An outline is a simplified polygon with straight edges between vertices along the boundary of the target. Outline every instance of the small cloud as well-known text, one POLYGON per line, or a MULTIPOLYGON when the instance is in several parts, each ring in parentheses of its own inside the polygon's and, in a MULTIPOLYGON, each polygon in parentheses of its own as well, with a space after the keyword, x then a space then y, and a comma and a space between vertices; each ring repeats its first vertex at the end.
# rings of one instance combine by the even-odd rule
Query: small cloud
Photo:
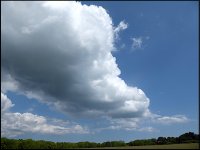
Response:
POLYGON ((144 119, 140 118, 124 118, 117 119, 111 118, 113 119, 107 119, 110 120, 111 125, 103 128, 99 128, 98 131, 105 130, 120 130, 131 131, 148 132, 154 132, 158 131, 158 130, 150 126, 145 126, 147 125, 143 126, 142 124, 142 120, 144 119))
POLYGON ((150 39, 150 36, 140 36, 142 37, 137 37, 131 38, 132 42, 132 48, 133 50, 140 49, 144 49, 146 46, 146 41, 150 39))
POLYGON ((150 132, 159 131, 152 127, 144 127, 139 129, 138 130, 138 131, 145 132, 150 132))
POLYGON ((118 39, 119 37, 119 32, 128 28, 128 24, 123 21, 121 21, 118 26, 114 29, 115 38, 118 39))
POLYGON ((186 116, 182 115, 166 116, 159 116, 159 115, 156 117, 154 117, 154 122, 163 124, 168 125, 178 123, 187 123, 189 120, 186 116))
POLYGON ((142 47, 143 42, 142 37, 138 37, 140 38, 132 38, 133 44, 132 42, 132 46, 133 50, 137 49, 141 49, 142 47))

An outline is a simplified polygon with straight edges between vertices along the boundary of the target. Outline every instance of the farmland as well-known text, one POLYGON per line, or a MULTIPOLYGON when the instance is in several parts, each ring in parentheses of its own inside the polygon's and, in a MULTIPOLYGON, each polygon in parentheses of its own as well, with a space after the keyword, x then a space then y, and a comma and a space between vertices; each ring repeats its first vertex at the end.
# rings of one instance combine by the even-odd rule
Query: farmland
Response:
POLYGON ((199 149, 199 143, 186 143, 182 144, 176 144, 160 145, 154 145, 138 146, 132 146, 116 147, 112 147, 98 148, 99 149, 199 149))

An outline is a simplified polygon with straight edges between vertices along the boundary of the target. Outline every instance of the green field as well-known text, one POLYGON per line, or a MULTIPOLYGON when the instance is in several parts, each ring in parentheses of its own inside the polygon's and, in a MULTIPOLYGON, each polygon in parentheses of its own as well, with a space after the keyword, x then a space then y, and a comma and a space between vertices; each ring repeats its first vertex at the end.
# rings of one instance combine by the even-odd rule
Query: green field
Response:
POLYGON ((111 147, 97 148, 100 149, 199 149, 199 143, 188 143, 184 144, 178 144, 162 145, 156 145, 140 146, 133 146, 117 147, 111 147))

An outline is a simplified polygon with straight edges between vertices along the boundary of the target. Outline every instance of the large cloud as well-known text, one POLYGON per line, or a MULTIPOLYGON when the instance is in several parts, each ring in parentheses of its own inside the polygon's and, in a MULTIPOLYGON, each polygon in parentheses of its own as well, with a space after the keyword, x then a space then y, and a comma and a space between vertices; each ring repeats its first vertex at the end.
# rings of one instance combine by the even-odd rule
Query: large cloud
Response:
POLYGON ((88 116, 95 115, 108 116, 112 118, 131 118, 140 117, 148 112, 149 100, 141 89, 129 86, 119 77, 120 71, 116 63, 116 59, 111 53, 115 49, 114 44, 115 28, 112 23, 112 20, 104 8, 91 5, 90 6, 84 5, 78 2, 2 2, 2 26, 1 30, 2 34, 2 85, 9 85, 9 80, 15 81, 15 91, 17 86, 18 91, 22 91, 25 93, 29 93, 41 100, 52 104, 64 112, 77 116, 88 116))
MULTIPOLYGON (((105 129, 119 129, 145 131, 154 131, 153 127, 140 127, 138 124, 144 119, 152 120, 157 123, 183 123, 189 120, 184 116, 162 116, 151 113, 148 108, 150 102, 148 98, 142 90, 136 87, 128 86, 119 76, 121 72, 112 53, 116 48, 114 44, 119 37, 119 32, 127 28, 127 24, 122 21, 117 27, 113 26, 111 18, 104 8, 91 5, 83 5, 79 2, 1 2, 1 42, 2 46, 1 57, 2 68, 1 77, 1 90, 5 93, 10 90, 24 94, 28 97, 33 97, 38 100, 46 103, 69 115, 85 117, 101 117, 106 119, 110 123, 105 129)), ((28 113, 23 114, 7 112, 6 110, 14 105, 4 96, 2 103, 4 114, 2 122, 3 130, 2 134, 11 135, 15 135, 32 131, 44 133, 68 133, 72 130, 75 132, 87 132, 79 124, 71 127, 54 125, 44 117, 28 113), (47 132, 46 128, 50 129, 47 132)))

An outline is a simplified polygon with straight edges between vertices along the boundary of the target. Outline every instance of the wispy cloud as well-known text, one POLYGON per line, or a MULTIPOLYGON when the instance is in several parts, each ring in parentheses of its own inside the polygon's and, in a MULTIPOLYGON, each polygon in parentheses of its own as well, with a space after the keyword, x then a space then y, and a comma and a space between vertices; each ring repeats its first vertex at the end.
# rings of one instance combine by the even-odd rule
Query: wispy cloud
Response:
POLYGON ((132 50, 136 50, 143 49, 147 46, 146 43, 148 39, 149 41, 150 37, 151 36, 140 36, 142 37, 137 37, 131 38, 132 42, 132 47, 131 45, 132 50))
POLYGON ((110 121, 110 125, 108 125, 108 126, 96 129, 97 131, 106 130, 122 130, 129 131, 150 132, 154 132, 159 131, 153 127, 149 126, 145 125, 147 124, 142 124, 142 122, 143 118, 122 118, 124 119, 120 118, 122 119, 109 119, 110 121))
POLYGON ((143 127, 138 129, 138 131, 145 132, 157 132, 158 130, 150 126, 146 127, 143 127))
POLYGON ((118 26, 114 29, 114 34, 116 39, 120 38, 119 37, 119 32, 124 30, 128 28, 128 24, 126 23, 124 22, 126 21, 121 21, 118 26))
POLYGON ((134 50, 143 48, 142 47, 143 42, 142 37, 137 37, 139 38, 132 38, 132 49, 134 50))
POLYGON ((190 121, 187 117, 183 115, 179 115, 167 116, 159 116, 158 114, 158 116, 154 118, 154 122, 159 123, 166 125, 176 124, 179 123, 177 124, 182 123, 186 123, 190 121))

